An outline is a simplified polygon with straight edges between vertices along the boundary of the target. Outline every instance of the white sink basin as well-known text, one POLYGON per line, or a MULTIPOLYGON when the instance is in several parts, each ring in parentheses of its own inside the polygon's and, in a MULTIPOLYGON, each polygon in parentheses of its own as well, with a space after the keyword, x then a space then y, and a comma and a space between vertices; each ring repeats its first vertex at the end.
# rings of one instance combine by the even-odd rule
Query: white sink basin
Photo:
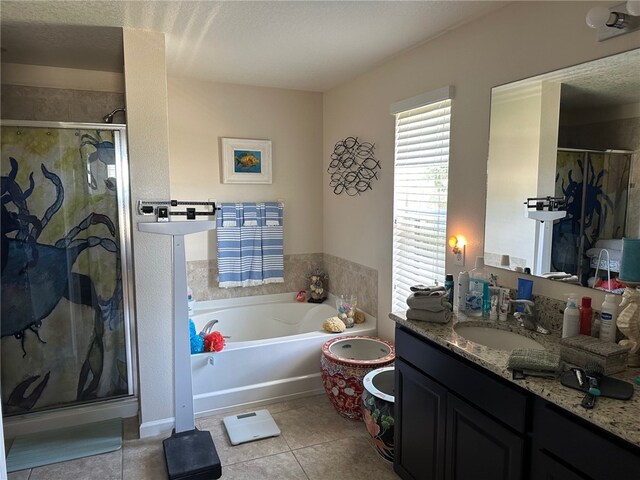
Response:
POLYGON ((468 326, 460 325, 454 329, 459 335, 470 341, 493 349, 510 351, 518 348, 544 350, 543 346, 535 340, 509 331, 501 330, 495 328, 476 326, 468 326))

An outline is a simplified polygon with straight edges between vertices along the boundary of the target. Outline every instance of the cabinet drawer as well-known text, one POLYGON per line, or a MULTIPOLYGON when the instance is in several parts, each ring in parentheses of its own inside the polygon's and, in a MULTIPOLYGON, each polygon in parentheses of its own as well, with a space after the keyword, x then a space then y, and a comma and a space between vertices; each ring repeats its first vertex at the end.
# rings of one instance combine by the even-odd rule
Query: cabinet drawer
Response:
POLYGON ((482 370, 467 363, 456 355, 429 341, 398 326, 395 337, 396 354, 460 396, 501 421, 518 432, 525 432, 528 401, 528 397, 525 392, 521 392, 493 377, 490 372, 482 370))
POLYGON ((540 399, 536 399, 534 410, 533 425, 534 439, 537 447, 549 452, 577 469, 593 479, 603 479, 626 478, 635 474, 629 472, 640 472, 640 449, 631 444, 615 438, 606 432, 583 423, 580 418, 553 405, 540 399))

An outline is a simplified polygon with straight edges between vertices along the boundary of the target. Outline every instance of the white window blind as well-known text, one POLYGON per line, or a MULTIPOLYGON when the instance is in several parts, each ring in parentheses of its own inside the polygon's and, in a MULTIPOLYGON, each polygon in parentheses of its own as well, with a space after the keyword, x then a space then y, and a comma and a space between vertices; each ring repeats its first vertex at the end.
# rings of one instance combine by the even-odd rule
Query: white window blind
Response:
POLYGON ((393 289, 392 308, 397 311, 407 309, 406 299, 410 294, 410 286, 420 283, 424 284, 443 283, 445 278, 446 231, 449 146, 451 98, 396 113, 396 125, 394 187, 393 277, 393 289))

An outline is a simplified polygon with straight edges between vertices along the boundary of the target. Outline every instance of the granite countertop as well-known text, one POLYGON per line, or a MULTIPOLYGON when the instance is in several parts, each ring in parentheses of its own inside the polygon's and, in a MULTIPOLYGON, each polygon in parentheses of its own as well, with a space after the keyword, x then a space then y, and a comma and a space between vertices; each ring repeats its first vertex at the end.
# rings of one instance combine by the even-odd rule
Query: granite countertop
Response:
POLYGON ((511 371, 507 369, 507 362, 510 352, 492 349, 465 339, 456 333, 456 325, 484 326, 508 330, 534 339, 544 346, 547 351, 559 353, 560 347, 558 334, 543 335, 521 328, 511 316, 507 322, 500 322, 468 318, 462 315, 453 316, 453 321, 443 324, 407 320, 405 314, 396 312, 389 315, 392 320, 405 327, 517 385, 543 398, 633 444, 640 447, 640 386, 634 384, 635 378, 640 375, 640 368, 630 368, 612 376, 628 382, 634 385, 634 395, 629 401, 623 401, 609 398, 599 397, 594 408, 590 411, 580 406, 584 393, 564 386, 557 380, 529 376, 522 380, 513 380, 511 371))

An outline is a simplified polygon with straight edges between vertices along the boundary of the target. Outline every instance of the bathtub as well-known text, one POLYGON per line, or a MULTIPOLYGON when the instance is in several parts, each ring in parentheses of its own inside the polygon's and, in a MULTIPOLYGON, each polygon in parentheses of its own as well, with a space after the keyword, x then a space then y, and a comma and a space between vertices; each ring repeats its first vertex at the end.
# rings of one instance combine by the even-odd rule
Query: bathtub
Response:
POLYGON ((322 345, 328 340, 340 335, 377 335, 376 318, 366 314, 366 321, 340 334, 326 333, 321 326, 326 318, 337 315, 334 298, 330 297, 324 304, 301 303, 294 301, 295 293, 288 293, 219 300, 196 302, 192 317, 198 333, 212 319, 220 320, 213 328, 227 337, 224 351, 191 355, 194 401, 194 409, 197 416, 221 413, 234 407, 265 404, 323 392, 320 363, 322 345))

